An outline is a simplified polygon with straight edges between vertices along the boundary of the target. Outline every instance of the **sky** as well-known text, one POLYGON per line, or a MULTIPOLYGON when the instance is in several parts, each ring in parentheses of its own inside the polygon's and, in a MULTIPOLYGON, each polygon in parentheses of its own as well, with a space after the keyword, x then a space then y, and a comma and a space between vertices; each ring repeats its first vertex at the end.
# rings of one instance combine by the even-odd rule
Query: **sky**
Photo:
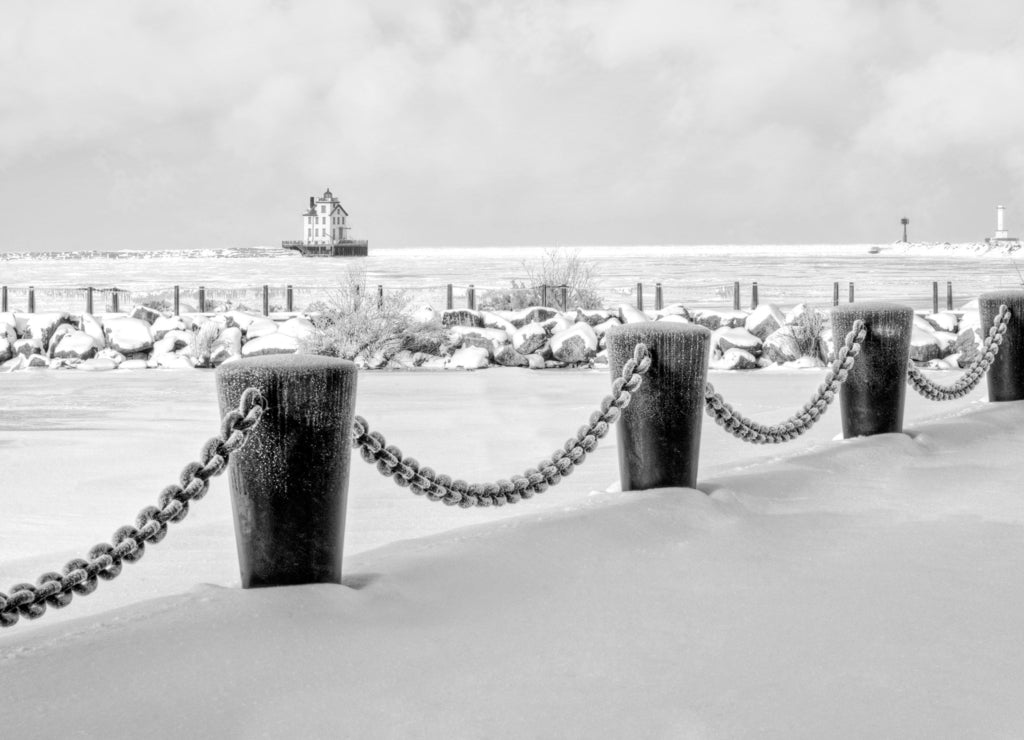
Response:
POLYGON ((1016 123, 1024 113, 1024 17, 1011 0, 910 0, 882 1, 811 0, 684 2, 673 0, 423 0, 412 2, 167 1, 138 3, 12 0, 4 4, 0 53, 0 251, 264 246, 300 237, 301 213, 310 196, 330 187, 351 214, 353 234, 375 246, 890 242, 901 237, 900 217, 909 218, 912 241, 976 241, 992 234, 997 204, 1005 204, 1010 232, 1024 234, 1024 149, 1016 123))

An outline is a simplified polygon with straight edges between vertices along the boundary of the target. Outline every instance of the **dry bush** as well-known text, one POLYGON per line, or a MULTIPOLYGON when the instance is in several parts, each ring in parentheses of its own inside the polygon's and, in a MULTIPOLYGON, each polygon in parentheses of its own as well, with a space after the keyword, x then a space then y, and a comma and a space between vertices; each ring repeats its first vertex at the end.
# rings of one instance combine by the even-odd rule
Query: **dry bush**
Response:
POLYGON ((213 345, 220 333, 220 328, 216 322, 208 320, 191 333, 189 354, 193 359, 197 367, 209 367, 211 358, 213 345))
POLYGON ((409 314, 409 299, 403 291, 388 291, 381 297, 374 291, 371 295, 367 290, 365 270, 358 268, 350 268, 339 286, 330 293, 325 301, 319 301, 307 307, 307 311, 316 315, 313 321, 315 331, 302 342, 302 351, 352 360, 358 355, 371 356, 380 353, 386 359, 403 350, 418 352, 436 353, 448 338, 448 332, 439 321, 417 322, 409 314))
POLYGON ((547 286, 548 307, 558 307, 565 310, 570 307, 587 309, 602 308, 602 301, 596 285, 595 271, 597 265, 582 258, 578 250, 566 250, 562 248, 546 249, 537 263, 524 262, 522 266, 527 276, 525 281, 513 280, 511 289, 490 291, 483 295, 480 306, 494 310, 513 310, 542 304, 542 287, 547 286), (560 306, 561 286, 567 287, 567 306, 560 306))
POLYGON ((793 334, 802 356, 816 358, 823 362, 827 362, 828 350, 822 335, 828 325, 825 315, 809 305, 807 310, 795 317, 792 326, 793 334))

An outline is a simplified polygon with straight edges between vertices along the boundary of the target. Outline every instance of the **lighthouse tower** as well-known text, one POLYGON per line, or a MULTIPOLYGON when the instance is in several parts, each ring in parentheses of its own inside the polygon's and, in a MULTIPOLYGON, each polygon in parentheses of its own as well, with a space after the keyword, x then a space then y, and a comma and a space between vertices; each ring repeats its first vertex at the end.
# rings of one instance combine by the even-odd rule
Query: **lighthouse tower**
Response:
POLYGON ((1008 239, 1008 233, 1005 228, 1004 219, 1004 205, 998 205, 996 211, 996 230, 994 236, 995 241, 1008 239))

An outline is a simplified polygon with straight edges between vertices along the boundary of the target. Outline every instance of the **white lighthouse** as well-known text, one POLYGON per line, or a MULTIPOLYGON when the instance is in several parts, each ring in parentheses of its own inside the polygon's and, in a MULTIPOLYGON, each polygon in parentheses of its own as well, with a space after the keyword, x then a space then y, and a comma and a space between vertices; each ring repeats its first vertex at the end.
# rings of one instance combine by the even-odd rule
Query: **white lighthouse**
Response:
POLYGON ((1020 241, 1018 238, 1009 236, 1008 231, 1005 227, 1005 209, 1003 205, 996 206, 996 228, 994 236, 985 240, 989 244, 998 246, 1011 247, 1015 248, 1020 246, 1020 241))
POLYGON ((998 205, 996 211, 996 230, 994 236, 995 241, 1008 239, 1008 233, 1005 229, 1004 218, 1004 212, 1005 210, 1003 205, 998 205))

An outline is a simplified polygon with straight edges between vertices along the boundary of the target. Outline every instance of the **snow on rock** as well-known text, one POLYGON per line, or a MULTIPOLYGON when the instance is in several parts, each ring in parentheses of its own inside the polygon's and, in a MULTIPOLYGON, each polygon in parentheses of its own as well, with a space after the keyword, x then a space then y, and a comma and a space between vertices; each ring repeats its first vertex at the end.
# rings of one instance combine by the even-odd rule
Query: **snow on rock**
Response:
POLYGON ((278 330, 280 333, 294 337, 300 340, 304 340, 310 337, 315 331, 315 327, 312 321, 307 318, 299 316, 290 318, 281 324, 278 330))
POLYGON ((183 331, 187 329, 186 321, 180 316, 167 317, 162 315, 156 318, 152 323, 152 331, 154 339, 158 341, 171 331, 183 331))
POLYGON ((532 322, 523 325, 511 335, 511 341, 514 348, 517 352, 526 355, 533 353, 542 347, 547 340, 547 332, 541 324, 536 322, 532 322))
POLYGON ((85 371, 107 371, 117 369, 119 364, 109 357, 95 357, 81 362, 77 367, 78 370, 85 371))
POLYGON ((5 336, 0 336, 0 363, 3 363, 11 359, 15 355, 11 341, 5 336))
POLYGON ((251 340, 279 332, 279 327, 278 323, 267 317, 260 316, 253 319, 243 331, 247 340, 251 340))
POLYGON ((925 315, 924 317, 934 329, 945 332, 955 333, 958 328, 958 317, 956 313, 951 311, 943 311, 938 313, 933 313, 925 315))
POLYGON ((718 347, 723 353, 731 348, 738 348, 756 356, 760 354, 763 341, 743 328, 732 328, 726 327, 713 331, 711 339, 712 347, 718 347))
POLYGON ((692 323, 689 319, 682 315, 678 314, 665 314, 658 316, 656 320, 660 322, 673 323, 692 323))
POLYGON ((605 336, 609 329, 615 326, 619 326, 623 323, 616 317, 609 317, 609 318, 593 327, 596 334, 599 338, 605 336))
POLYGON ((486 348, 475 346, 469 346, 458 349, 448 358, 447 367, 470 369, 479 369, 488 367, 490 363, 489 357, 490 353, 486 348))
POLYGON ((18 337, 17 328, 17 324, 13 313, 9 312, 2 312, 0 315, 0 338, 4 338, 13 343, 18 337))
POLYGON ((107 339, 106 344, 111 348, 126 355, 149 350, 153 347, 153 337, 151 327, 147 322, 137 318, 124 317, 105 320, 103 326, 107 339))
POLYGON ((236 326, 223 328, 212 344, 210 362, 215 367, 227 361, 240 358, 242 346, 242 330, 236 326))
POLYGON ((232 327, 230 326, 238 327, 244 334, 251 324, 258 319, 263 319, 262 315, 240 310, 227 311, 218 317, 225 321, 225 326, 232 327))
POLYGON ((941 354, 940 344, 932 332, 924 330, 915 325, 912 330, 910 342, 910 359, 919 362, 927 362, 931 360, 939 358, 941 354))
POLYGON ((493 354, 494 362, 498 365, 509 367, 529 367, 529 361, 527 356, 515 350, 514 346, 510 343, 505 343, 495 350, 493 354))
POLYGON ((128 316, 144 321, 152 326, 157 320, 163 318, 162 314, 157 310, 147 306, 139 305, 134 307, 128 316))
POLYGON ((736 347, 732 347, 725 350, 721 358, 709 360, 709 367, 718 370, 741 370, 754 369, 758 367, 758 362, 756 357, 752 353, 736 347))
POLYGON ((762 303, 744 318, 744 328, 753 335, 763 341, 768 335, 785 325, 785 317, 778 307, 770 303, 762 303))
POLYGON ((763 342, 763 353, 772 361, 778 363, 785 363, 795 361, 803 355, 802 350, 793 327, 786 325, 769 334, 763 342))
POLYGON ((100 348, 104 347, 106 343, 106 335, 100 322, 91 314, 87 313, 81 314, 80 329, 91 336, 100 348))
POLYGON ((299 349, 299 341, 294 337, 276 332, 248 340, 241 348, 241 356, 246 357, 275 354, 293 354, 299 349))
POLYGON ((148 361, 144 359, 127 359, 118 365, 118 370, 146 370, 151 368, 148 361))
POLYGON ((44 348, 38 339, 33 337, 31 338, 26 337, 15 341, 12 346, 14 353, 19 354, 23 356, 28 357, 34 354, 41 354, 44 348))
POLYGON ((411 317, 414 322, 421 323, 432 323, 440 318, 437 312, 429 305, 424 304, 417 307, 411 313, 411 317))
POLYGON ((618 314, 617 318, 624 324, 647 322, 652 319, 644 312, 629 304, 621 304, 618 308, 618 314))
POLYGON ((516 327, 512 322, 501 316, 495 313, 487 311, 481 311, 481 319, 485 328, 498 329, 503 331, 510 335, 516 331, 516 327))
POLYGON ((566 330, 574 325, 573 320, 563 314, 559 313, 554 316, 540 323, 548 334, 549 336, 566 330))
POLYGON ((450 309, 444 311, 442 315, 442 324, 447 327, 463 326, 483 328, 483 322, 479 312, 468 309, 450 309))
POLYGON ((51 337, 59 325, 69 322, 68 314, 63 312, 46 312, 28 315, 26 326, 21 336, 38 340, 41 348, 47 347, 51 337))
POLYGON ((525 309, 521 320, 523 324, 530 323, 542 323, 558 315, 557 311, 552 308, 537 306, 525 309))
POLYGON ((552 354, 556 360, 567 363, 575 363, 586 362, 596 355, 598 348, 598 338, 592 327, 586 323, 576 323, 569 328, 552 335, 550 342, 552 354))
POLYGON ((494 350, 510 341, 508 333, 501 329, 492 329, 480 327, 452 326, 449 331, 455 337, 459 337, 461 347, 481 347, 487 352, 489 357, 493 357, 494 350))
POLYGON ((70 358, 84 360, 94 356, 99 348, 96 345, 94 338, 84 331, 72 330, 71 332, 63 335, 55 346, 52 356, 58 359, 70 358))

